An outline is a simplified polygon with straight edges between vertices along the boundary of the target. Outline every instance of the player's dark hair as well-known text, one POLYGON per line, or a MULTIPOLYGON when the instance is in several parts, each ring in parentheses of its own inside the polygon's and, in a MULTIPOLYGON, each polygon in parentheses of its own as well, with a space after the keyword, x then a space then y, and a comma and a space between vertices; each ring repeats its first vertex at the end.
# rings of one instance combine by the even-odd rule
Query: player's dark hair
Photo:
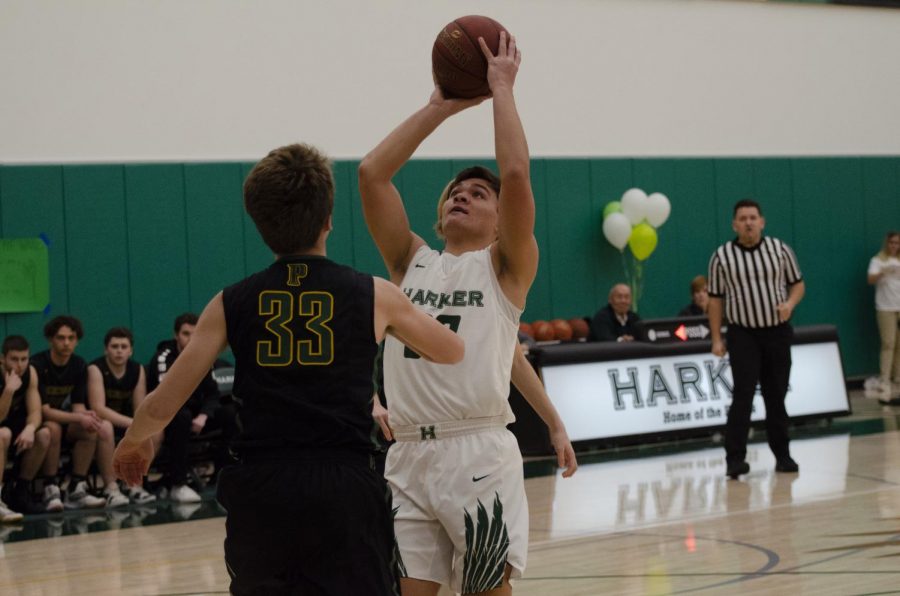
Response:
POLYGON ((134 341, 132 332, 127 327, 113 327, 106 332, 104 339, 104 346, 108 346, 110 342, 113 338, 126 338, 133 347, 134 341))
POLYGON ((196 314, 188 312, 180 315, 175 319, 174 324, 174 330, 175 334, 179 333, 183 325, 187 324, 195 326, 198 322, 198 317, 196 314))
POLYGON ((246 179, 243 188, 245 209, 254 222, 263 240, 276 255, 288 255, 302 252, 312 247, 329 221, 333 209, 334 183, 330 160, 315 148, 305 144, 293 144, 273 150, 255 166, 246 179))
POLYGON ((81 340, 83 336, 83 326, 79 319, 68 315, 60 315, 50 320, 44 327, 43 331, 45 339, 50 339, 56 335, 62 326, 67 326, 75 332, 77 338, 81 340))
POLYGON ((761 207, 758 202, 751 199, 742 199, 737 202, 734 207, 733 212, 733 218, 735 217, 739 209, 744 208, 755 208, 760 216, 763 215, 761 207))
POLYGON ((27 351, 29 348, 29 344, 25 337, 18 335, 10 335, 5 338, 2 344, 2 353, 4 356, 11 351, 27 351))

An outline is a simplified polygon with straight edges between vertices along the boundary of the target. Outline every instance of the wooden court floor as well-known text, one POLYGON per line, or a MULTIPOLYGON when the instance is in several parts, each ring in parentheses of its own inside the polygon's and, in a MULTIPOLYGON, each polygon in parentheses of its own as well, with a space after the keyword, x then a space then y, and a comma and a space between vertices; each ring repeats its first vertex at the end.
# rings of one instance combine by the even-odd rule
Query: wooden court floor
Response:
MULTIPOLYGON (((895 423, 882 432, 857 436, 841 433, 794 440, 793 452, 802 469, 798 475, 775 474, 773 458, 764 443, 750 445, 751 473, 739 481, 726 481, 721 448, 709 446, 690 451, 585 463, 571 480, 554 475, 526 479, 531 518, 531 544, 526 577, 515 583, 515 595, 682 594, 804 594, 827 595, 900 594, 900 436, 895 423)), ((4 595, 111 594, 170 595, 227 593, 228 578, 222 561, 223 517, 114 530, 0 544, 0 593, 4 595)), ((886 412, 895 422, 897 412, 886 412)))

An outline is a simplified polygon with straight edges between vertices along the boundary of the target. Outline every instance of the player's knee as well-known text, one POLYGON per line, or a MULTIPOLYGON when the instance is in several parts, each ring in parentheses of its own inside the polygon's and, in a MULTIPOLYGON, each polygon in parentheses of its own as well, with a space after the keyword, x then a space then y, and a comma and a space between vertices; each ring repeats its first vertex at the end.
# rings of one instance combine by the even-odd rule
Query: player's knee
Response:
POLYGON ((99 429, 98 434, 101 440, 105 442, 113 442, 114 438, 114 430, 111 422, 107 420, 103 420, 99 429))
POLYGON ((98 439, 98 432, 83 432, 79 430, 69 435, 68 439, 70 442, 83 443, 96 443, 98 439))
POLYGON ((57 423, 52 421, 48 421, 44 423, 43 429, 46 429, 48 432, 50 437, 51 443, 60 443, 62 435, 62 430, 61 426, 57 423))
POLYGON ((49 446, 51 439, 51 435, 50 431, 45 427, 41 427, 35 434, 35 444, 40 446, 45 447, 49 446))

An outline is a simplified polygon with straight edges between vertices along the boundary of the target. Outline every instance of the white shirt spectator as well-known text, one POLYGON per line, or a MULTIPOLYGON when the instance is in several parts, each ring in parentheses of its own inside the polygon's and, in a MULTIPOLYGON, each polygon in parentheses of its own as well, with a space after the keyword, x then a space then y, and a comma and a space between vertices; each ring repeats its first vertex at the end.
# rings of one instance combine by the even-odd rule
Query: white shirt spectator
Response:
POLYGON ((875 300, 876 310, 886 312, 900 312, 900 260, 896 257, 881 258, 880 256, 876 256, 871 259, 868 270, 868 275, 884 274, 876 283, 875 290, 875 300))

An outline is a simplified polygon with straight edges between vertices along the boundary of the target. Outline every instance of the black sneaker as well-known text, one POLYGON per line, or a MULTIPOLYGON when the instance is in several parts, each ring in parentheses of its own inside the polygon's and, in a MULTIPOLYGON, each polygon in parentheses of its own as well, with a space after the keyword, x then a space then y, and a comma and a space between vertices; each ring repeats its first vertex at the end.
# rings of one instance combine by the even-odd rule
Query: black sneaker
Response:
POLYGON ((750 467, 748 463, 744 461, 736 462, 728 463, 727 468, 726 474, 729 478, 733 479, 737 479, 741 475, 749 473, 750 467))
POLYGON ((16 480, 14 485, 9 492, 8 503, 13 509, 26 515, 45 513, 45 508, 42 503, 33 498, 30 488, 30 482, 20 480, 16 480))
POLYGON ((795 473, 799 472, 799 466, 796 461, 789 456, 781 458, 777 459, 775 468, 776 472, 789 473, 795 473))

